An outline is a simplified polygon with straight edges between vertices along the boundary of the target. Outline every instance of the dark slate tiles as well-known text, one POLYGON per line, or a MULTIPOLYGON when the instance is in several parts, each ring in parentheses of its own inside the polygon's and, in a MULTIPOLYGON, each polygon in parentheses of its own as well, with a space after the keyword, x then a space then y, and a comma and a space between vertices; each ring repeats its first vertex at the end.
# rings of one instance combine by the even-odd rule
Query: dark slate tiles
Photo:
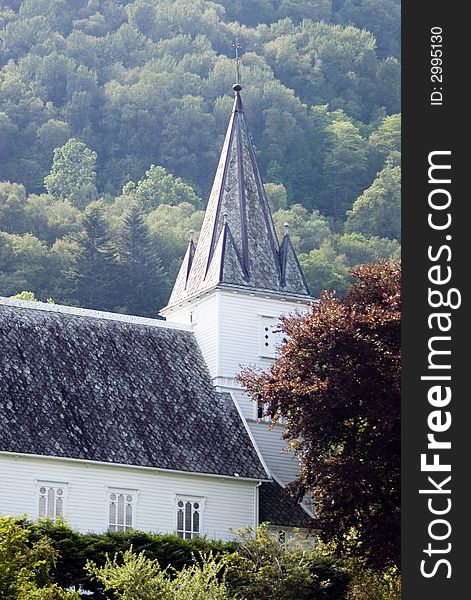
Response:
POLYGON ((57 311, 0 304, 0 450, 12 452, 74 458, 192 472, 266 479, 266 475, 231 398, 215 392, 197 343, 191 332, 157 326, 106 319, 57 311))
POLYGON ((271 525, 276 525, 288 527, 309 527, 310 516, 304 510, 285 490, 279 483, 274 481, 270 482, 263 482, 259 489, 259 519, 260 523, 269 521, 271 525))

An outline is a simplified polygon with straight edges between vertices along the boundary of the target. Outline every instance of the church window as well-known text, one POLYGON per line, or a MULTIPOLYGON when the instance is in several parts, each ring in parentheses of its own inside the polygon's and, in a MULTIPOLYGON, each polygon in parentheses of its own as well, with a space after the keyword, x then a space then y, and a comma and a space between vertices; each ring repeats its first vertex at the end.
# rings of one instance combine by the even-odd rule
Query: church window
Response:
POLYGON ((262 419, 266 422, 271 422, 271 419, 267 414, 269 407, 268 403, 263 403, 265 404, 259 404, 257 410, 257 415, 258 419, 262 420, 262 419))
POLYGON ((46 518, 55 521, 64 516, 65 512, 65 500, 67 487, 67 483, 58 483, 38 482, 38 516, 41 518, 46 518))
POLYGON ((131 529, 134 527, 136 503, 136 496, 137 494, 135 490, 123 490, 113 489, 109 491, 109 531, 126 531, 131 529))
POLYGON ((282 335, 279 329, 279 322, 277 318, 268 316, 260 316, 260 334, 259 353, 261 357, 268 358, 274 358, 277 354, 277 348, 282 341, 282 335))
POLYGON ((176 502, 176 530, 178 535, 184 539, 190 539, 200 537, 202 529, 202 515, 204 499, 200 498, 193 498, 178 496, 176 502))

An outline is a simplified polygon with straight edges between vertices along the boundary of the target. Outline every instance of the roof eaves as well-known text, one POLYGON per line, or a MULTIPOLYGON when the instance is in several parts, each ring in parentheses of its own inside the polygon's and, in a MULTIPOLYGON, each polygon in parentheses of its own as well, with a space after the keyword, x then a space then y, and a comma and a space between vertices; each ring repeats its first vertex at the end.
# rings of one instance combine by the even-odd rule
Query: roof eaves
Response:
POLYGON ((170 469, 166 469, 159 467, 121 463, 109 462, 78 458, 65 457, 50 455, 46 455, 27 453, 12 452, 0 450, 0 455, 20 457, 26 457, 36 459, 47 459, 68 462, 99 465, 112 467, 136 469, 194 476, 246 481, 262 481, 271 482, 270 478, 265 478, 245 477, 234 474, 234 475, 211 473, 189 471, 170 469))

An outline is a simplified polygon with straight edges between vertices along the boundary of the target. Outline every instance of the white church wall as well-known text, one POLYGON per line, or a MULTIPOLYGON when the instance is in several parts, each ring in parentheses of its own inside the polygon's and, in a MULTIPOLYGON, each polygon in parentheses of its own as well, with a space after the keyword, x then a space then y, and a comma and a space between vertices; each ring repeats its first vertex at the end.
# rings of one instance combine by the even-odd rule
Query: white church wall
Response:
POLYGON ((203 508, 201 534, 210 538, 227 540, 234 536, 229 529, 237 529, 247 525, 253 526, 257 517, 255 501, 257 492, 257 482, 253 481, 167 472, 133 467, 101 464, 82 461, 0 453, 0 514, 9 515, 27 514, 33 519, 38 517, 39 502, 38 490, 41 483, 64 486, 65 495, 65 519, 73 528, 83 532, 90 531, 101 532, 109 527, 109 492, 124 490, 135 499, 133 527, 140 530, 165 533, 176 531, 176 508, 177 496, 198 501, 203 508))
POLYGON ((266 370, 277 355, 276 347, 282 340, 282 334, 276 332, 281 315, 307 311, 307 305, 303 302, 279 299, 272 296, 268 297, 231 290, 215 289, 183 305, 164 311, 167 321, 172 324, 191 325, 204 357, 214 383, 220 389, 233 391, 246 419, 254 419, 257 415, 255 405, 241 390, 234 378, 246 366, 250 365, 266 370))
POLYGON ((219 385, 221 390, 224 391, 230 389, 232 395, 239 407, 246 420, 256 420, 257 418, 258 410, 257 403, 248 396, 240 386, 236 387, 238 384, 233 378, 229 378, 226 380, 219 379, 219 385))
POLYGON ((229 291, 218 291, 220 298, 220 320, 221 324, 220 361, 219 377, 230 378, 240 372, 242 366, 253 365, 262 369, 268 368, 276 354, 276 347, 282 340, 282 334, 273 333, 273 328, 277 328, 279 317, 296 311, 305 312, 307 306, 303 303, 297 303, 289 300, 285 301, 271 297, 263 297, 229 291), (264 344, 270 345, 267 349, 264 344), (269 339, 264 339, 267 334, 269 339))
POLYGON ((165 312, 167 322, 173 324, 180 324, 192 327, 208 368, 212 377, 215 377, 218 369, 218 359, 219 355, 218 348, 218 313, 219 299, 216 293, 209 293, 173 309, 169 312, 165 312))

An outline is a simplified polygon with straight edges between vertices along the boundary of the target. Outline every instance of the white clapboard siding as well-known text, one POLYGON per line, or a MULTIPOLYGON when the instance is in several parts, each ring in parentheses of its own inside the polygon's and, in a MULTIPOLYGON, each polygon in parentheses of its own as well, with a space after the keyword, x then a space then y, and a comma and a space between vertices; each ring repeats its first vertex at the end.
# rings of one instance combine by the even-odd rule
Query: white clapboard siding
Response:
MULTIPOLYGON (((217 390, 230 392, 248 425, 259 450, 272 475, 285 485, 298 477, 299 463, 292 453, 283 452, 285 444, 281 438, 282 428, 269 429, 267 423, 257 423, 257 404, 249 398, 235 378, 245 366, 257 367, 264 370, 268 369, 276 355, 272 347, 277 337, 270 334, 268 352, 264 346, 265 327, 277 326, 281 315, 307 312, 309 304, 288 297, 284 300, 279 297, 259 295, 243 291, 215 289, 191 302, 175 308, 167 316, 168 321, 190 324, 190 311, 193 311, 194 319, 193 328, 217 390)), ((278 341, 281 342, 282 336, 278 334, 278 341)))
MULTIPOLYGON (((275 354, 264 355, 263 347, 263 338, 265 321, 268 317, 276 327, 279 317, 283 315, 306 310, 306 304, 269 297, 252 296, 246 293, 236 293, 228 291, 220 291, 220 327, 221 331, 220 362, 220 371, 218 375, 224 378, 233 377, 240 372, 241 366, 252 365, 265 369, 270 365, 275 354)), ((281 334, 278 334, 279 342, 282 338, 281 334)))
POLYGON ((202 295, 191 302, 187 302, 180 306, 166 313, 166 321, 171 324, 181 324, 192 327, 199 346, 212 377, 217 373, 219 356, 218 349, 218 310, 219 300, 217 294, 210 293, 202 295))
POLYGON ((278 425, 271 430, 267 423, 248 421, 247 423, 254 440, 267 465, 271 475, 284 485, 288 484, 299 476, 299 462, 294 453, 285 451, 286 443, 282 438, 283 428, 278 425))
POLYGON ((115 488, 138 491, 134 527, 141 530, 166 533, 175 531, 176 520, 175 503, 176 494, 200 498, 204 503, 202 534, 210 538, 226 540, 234 537, 230 529, 235 530, 248 525, 254 526, 257 514, 255 505, 257 481, 253 481, 167 472, 140 468, 92 463, 81 461, 0 453, 0 515, 18 515, 27 514, 32 518, 38 517, 37 481, 67 484, 65 519, 73 528, 83 532, 90 531, 100 532, 108 529, 108 505, 107 496, 109 488, 115 488))
POLYGON ((243 415, 246 420, 256 420, 258 415, 258 405, 256 401, 252 400, 244 390, 239 385, 237 388, 237 382, 233 379, 221 380, 220 378, 219 383, 221 391, 229 391, 234 399, 243 415))

